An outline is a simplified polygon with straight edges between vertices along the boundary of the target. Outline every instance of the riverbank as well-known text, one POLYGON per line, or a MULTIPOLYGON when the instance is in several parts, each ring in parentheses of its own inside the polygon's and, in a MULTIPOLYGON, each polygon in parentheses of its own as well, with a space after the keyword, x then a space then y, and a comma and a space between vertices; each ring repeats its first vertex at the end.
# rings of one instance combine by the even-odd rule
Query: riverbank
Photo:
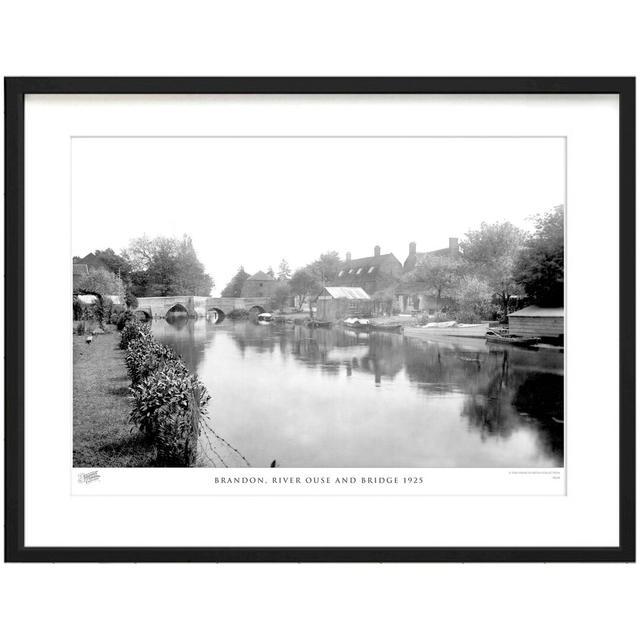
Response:
POLYGON ((142 433, 128 421, 130 406, 129 382, 124 360, 124 352, 119 349, 119 333, 112 327, 112 332, 94 336, 91 344, 86 344, 84 336, 73 335, 73 462, 75 467, 132 467, 149 466, 155 458, 155 452, 142 433))

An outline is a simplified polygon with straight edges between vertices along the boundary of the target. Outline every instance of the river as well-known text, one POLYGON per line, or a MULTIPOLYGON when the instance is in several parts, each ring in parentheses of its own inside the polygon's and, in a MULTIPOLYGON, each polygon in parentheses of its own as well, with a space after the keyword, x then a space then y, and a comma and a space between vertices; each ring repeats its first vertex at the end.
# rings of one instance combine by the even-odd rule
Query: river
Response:
POLYGON ((209 405, 210 423, 218 438, 208 430, 203 431, 200 464, 207 466, 247 466, 241 455, 254 467, 267 467, 275 460, 280 467, 562 467, 564 457, 563 386, 563 354, 489 345, 478 338, 477 347, 444 342, 428 343, 394 334, 358 334, 341 328, 313 329, 290 324, 262 326, 246 321, 215 324, 201 319, 172 324, 157 318, 151 328, 158 340, 173 347, 209 389, 212 399, 209 405))

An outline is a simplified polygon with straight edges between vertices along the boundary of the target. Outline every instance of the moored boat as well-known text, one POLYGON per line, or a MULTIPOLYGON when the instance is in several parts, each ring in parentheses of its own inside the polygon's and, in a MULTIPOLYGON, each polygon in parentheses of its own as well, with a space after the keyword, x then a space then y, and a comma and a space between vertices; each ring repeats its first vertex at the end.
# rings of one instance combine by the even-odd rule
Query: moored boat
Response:
POLYGON ((368 319, 362 318, 357 318, 353 317, 344 319, 343 324, 346 328, 357 330, 361 332, 366 331, 370 331, 373 325, 368 319))
POLYGON ((493 330, 486 331, 486 338, 487 342, 508 345, 526 347, 535 347, 540 341, 540 337, 530 337, 516 336, 493 330))
POLYGON ((307 323, 307 326, 312 328, 316 328, 320 327, 324 328, 332 326, 332 322, 328 321, 309 320, 307 323))
POLYGON ((460 337, 485 338, 485 334, 490 328, 490 322, 474 324, 461 324, 454 321, 448 322, 434 322, 419 326, 413 327, 407 327, 405 330, 405 335, 411 334, 417 337, 445 336, 460 337))
POLYGON ((271 313, 260 313, 257 317, 257 321, 259 325, 268 325, 272 323, 273 317, 271 313))
POLYGON ((396 333, 401 332, 403 328, 401 324, 373 324, 369 326, 371 331, 388 332, 394 332, 396 333))

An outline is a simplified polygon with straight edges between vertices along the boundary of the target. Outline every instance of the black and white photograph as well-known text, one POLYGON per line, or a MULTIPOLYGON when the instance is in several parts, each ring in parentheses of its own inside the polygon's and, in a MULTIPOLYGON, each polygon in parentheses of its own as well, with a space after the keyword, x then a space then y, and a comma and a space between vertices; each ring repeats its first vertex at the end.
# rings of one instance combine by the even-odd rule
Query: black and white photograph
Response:
POLYGON ((11 80, 7 124, 9 141, 7 324, 9 420, 7 464, 11 481, 9 546, 14 558, 119 561, 499 561, 623 561, 633 556, 633 325, 633 82, 623 79, 312 79, 61 79, 11 80))
POLYGON ((564 137, 295 136, 77 137, 71 140, 71 216, 73 340, 73 468, 152 467, 407 469, 468 468, 563 469, 565 465, 565 255, 566 141, 564 137))

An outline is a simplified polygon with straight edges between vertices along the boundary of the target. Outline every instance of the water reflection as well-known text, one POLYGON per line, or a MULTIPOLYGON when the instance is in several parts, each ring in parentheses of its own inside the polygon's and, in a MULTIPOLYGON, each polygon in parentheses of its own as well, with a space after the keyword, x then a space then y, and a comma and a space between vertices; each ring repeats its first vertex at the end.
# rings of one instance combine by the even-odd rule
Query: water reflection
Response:
MULTIPOLYGON (((543 467, 562 466, 564 446, 563 403, 563 354, 487 345, 479 339, 460 345, 449 342, 427 343, 393 334, 361 334, 341 329, 314 329, 293 325, 260 326, 249 322, 214 324, 201 320, 175 324, 156 319, 151 327, 159 340, 173 346, 199 375, 213 396, 211 411, 215 431, 238 448, 256 466, 268 466, 274 458, 283 467, 543 467)), ((241 466, 231 455, 228 466, 241 466)))

